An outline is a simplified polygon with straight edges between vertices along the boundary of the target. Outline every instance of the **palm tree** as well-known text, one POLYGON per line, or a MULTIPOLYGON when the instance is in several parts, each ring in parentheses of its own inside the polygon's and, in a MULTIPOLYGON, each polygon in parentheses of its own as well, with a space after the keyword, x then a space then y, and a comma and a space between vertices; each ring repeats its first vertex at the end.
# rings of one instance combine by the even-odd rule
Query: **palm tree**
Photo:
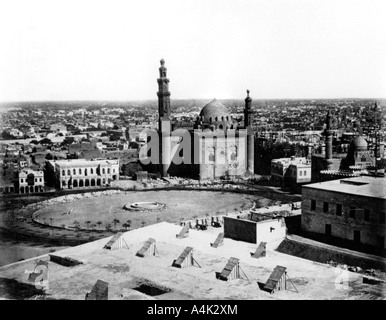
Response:
POLYGON ((114 229, 115 228, 117 227, 115 226, 121 222, 116 218, 115 217, 113 221, 114 225, 114 229))
POLYGON ((101 221, 97 221, 96 223, 99 227, 99 229, 102 223, 101 221))
POLYGON ((126 230, 130 228, 130 224, 126 223, 125 223, 121 226, 126 229, 126 230))
POLYGON ((87 224, 87 228, 89 228, 89 224, 92 222, 88 220, 86 221, 85 222, 86 226, 87 224))
POLYGON ((109 223, 107 223, 105 227, 105 228, 107 231, 111 231, 111 224, 109 223))
POLYGON ((132 222, 131 220, 127 220, 126 224, 128 225, 128 229, 129 227, 130 229, 132 222))

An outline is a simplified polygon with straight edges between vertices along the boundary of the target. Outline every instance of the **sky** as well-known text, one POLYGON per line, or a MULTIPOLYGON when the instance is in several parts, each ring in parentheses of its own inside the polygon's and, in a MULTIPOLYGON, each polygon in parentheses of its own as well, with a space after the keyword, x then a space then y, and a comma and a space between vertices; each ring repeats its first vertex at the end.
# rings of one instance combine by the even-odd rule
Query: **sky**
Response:
POLYGON ((0 101, 63 100, 133 100, 156 99, 158 71, 161 58, 165 59, 170 85, 171 99, 244 99, 248 88, 255 99, 338 98, 386 98, 386 0, 199 0, 64 0, 0 0, 0 101))

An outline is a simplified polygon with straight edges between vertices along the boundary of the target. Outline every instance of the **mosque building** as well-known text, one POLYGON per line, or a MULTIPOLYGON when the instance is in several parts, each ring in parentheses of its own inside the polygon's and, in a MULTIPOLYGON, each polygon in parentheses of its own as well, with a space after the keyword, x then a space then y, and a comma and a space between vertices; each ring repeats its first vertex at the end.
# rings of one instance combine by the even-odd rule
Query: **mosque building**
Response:
POLYGON ((160 76, 157 80, 159 89, 157 93, 158 99, 159 124, 158 128, 159 146, 159 165, 152 163, 153 170, 160 172, 163 177, 174 176, 187 177, 202 180, 212 180, 222 178, 230 178, 250 176, 254 174, 254 136, 252 128, 253 114, 251 107, 252 100, 247 89, 247 96, 245 100, 244 123, 241 127, 232 117, 227 108, 219 101, 215 99, 203 107, 191 130, 175 130, 172 134, 170 102, 169 81, 163 58, 159 70, 160 76))
MULTIPOLYGON (((347 154, 337 154, 333 153, 332 143, 333 129, 333 124, 331 112, 328 111, 326 119, 326 127, 324 132, 325 136, 325 144, 322 153, 312 155, 311 160, 311 182, 319 182, 350 177, 357 177, 363 174, 368 169, 376 167, 376 158, 373 150, 369 150, 367 141, 360 135, 356 136, 350 143, 347 154)), ((380 145, 383 150, 383 144, 380 145)))

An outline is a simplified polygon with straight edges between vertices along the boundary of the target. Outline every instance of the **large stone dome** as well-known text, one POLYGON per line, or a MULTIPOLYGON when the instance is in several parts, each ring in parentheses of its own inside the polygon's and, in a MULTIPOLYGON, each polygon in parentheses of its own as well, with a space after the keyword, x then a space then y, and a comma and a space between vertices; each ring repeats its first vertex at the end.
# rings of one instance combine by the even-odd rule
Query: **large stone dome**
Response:
POLYGON ((199 117, 205 122, 227 121, 230 121, 230 115, 228 109, 220 102, 215 99, 214 98, 211 102, 204 106, 200 113, 199 117))
POLYGON ((354 138, 351 143, 353 147, 354 147, 356 151, 366 151, 368 146, 366 140, 361 136, 357 136, 359 137, 354 138))

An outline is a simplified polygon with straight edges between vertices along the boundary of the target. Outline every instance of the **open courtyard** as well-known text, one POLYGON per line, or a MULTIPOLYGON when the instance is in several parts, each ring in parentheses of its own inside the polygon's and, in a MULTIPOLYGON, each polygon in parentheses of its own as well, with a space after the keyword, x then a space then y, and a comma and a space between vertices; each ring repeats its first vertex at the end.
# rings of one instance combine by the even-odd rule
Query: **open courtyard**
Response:
POLYGON ((197 218, 228 214, 251 208, 255 200, 258 207, 271 205, 279 202, 254 195, 217 191, 168 190, 170 191, 158 191, 128 192, 110 195, 104 195, 51 205, 39 210, 35 215, 38 220, 49 225, 60 227, 76 227, 100 230, 110 227, 114 229, 133 229, 162 221, 176 223, 185 220, 191 220, 197 218), (159 210, 126 210, 125 206, 139 202, 148 202, 164 204, 159 210))

